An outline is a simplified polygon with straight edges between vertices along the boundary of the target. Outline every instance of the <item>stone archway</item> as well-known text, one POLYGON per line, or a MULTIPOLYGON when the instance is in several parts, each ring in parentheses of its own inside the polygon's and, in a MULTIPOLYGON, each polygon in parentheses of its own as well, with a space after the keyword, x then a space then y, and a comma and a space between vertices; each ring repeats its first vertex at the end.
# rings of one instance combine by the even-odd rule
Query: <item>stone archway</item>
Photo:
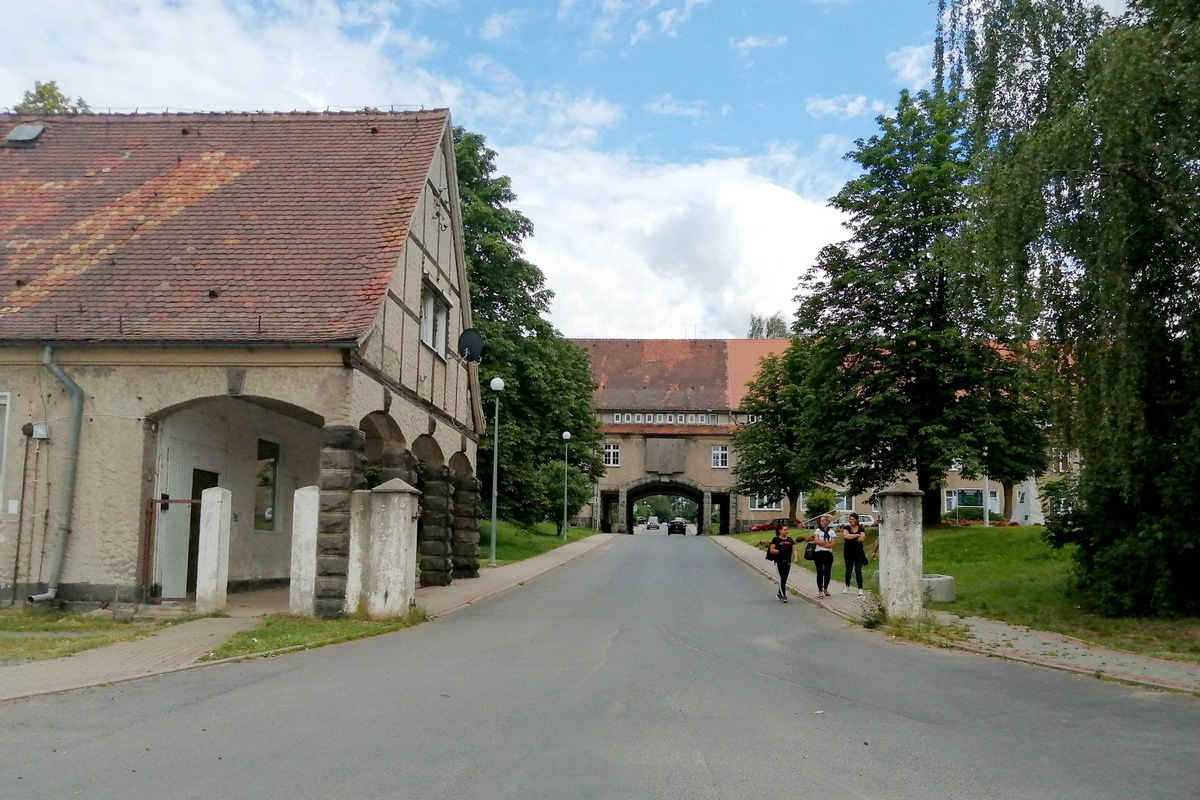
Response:
POLYGON ((683 496, 695 502, 698 508, 697 534, 709 533, 709 521, 714 499, 719 503, 721 497, 728 494, 713 489, 688 478, 677 475, 650 475, 621 486, 618 491, 618 532, 632 532, 634 525, 634 506, 637 501, 646 497, 663 494, 683 496))
POLYGON ((364 449, 364 472, 367 477, 368 489, 398 477, 415 488, 419 481, 418 477, 420 465, 415 456, 409 452, 402 432, 393 418, 385 412, 377 411, 367 415, 359 424, 365 436, 364 449))

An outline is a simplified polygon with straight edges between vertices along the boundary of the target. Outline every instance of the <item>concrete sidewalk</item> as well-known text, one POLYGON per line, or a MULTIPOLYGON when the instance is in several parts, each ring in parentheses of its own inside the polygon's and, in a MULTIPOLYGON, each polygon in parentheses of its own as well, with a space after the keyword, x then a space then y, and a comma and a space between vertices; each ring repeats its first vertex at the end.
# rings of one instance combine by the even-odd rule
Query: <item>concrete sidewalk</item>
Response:
MULTIPOLYGON (((1034 630, 976 617, 962 617, 940 610, 937 615, 942 621, 966 627, 969 639, 948 643, 955 648, 1016 661, 1145 686, 1200 694, 1200 664, 1168 660, 1104 649, 1064 635, 1034 630)), ((832 597, 818 599, 814 572, 796 566, 789 575, 788 588, 797 596, 849 620, 861 620, 864 605, 854 589, 848 594, 842 594, 844 583, 836 582, 831 585, 832 597)), ((765 560, 764 550, 729 537, 712 537, 713 541, 761 573, 774 584, 778 581, 774 564, 765 560)), ((841 578, 840 570, 835 569, 835 576, 841 578)))
MULTIPOLYGON (((254 628, 263 614, 288 610, 286 589, 247 595, 230 595, 229 617, 200 619, 172 626, 138 640, 90 650, 64 658, 0 667, 0 701, 127 681, 216 663, 195 661, 238 632, 254 628)), ((1152 658, 1101 649, 1068 637, 1025 629, 978 618, 960 618, 944 611, 939 614, 968 628, 970 639, 952 645, 969 651, 1152 687, 1200 694, 1200 665, 1152 658)), ((479 578, 454 581, 450 586, 419 588, 416 600, 432 617, 441 616, 519 586, 545 573, 621 538, 615 534, 597 534, 524 561, 481 571, 479 578)), ((831 598, 818 599, 813 574, 802 568, 794 569, 787 585, 794 595, 850 621, 861 618, 862 603, 856 594, 841 594, 842 584, 834 584, 831 598)), ((759 548, 728 537, 713 536, 707 538, 764 575, 764 603, 768 601, 775 570, 759 548)))
MULTIPOLYGON (((269 613, 286 613, 288 609, 287 589, 229 595, 228 617, 198 619, 171 626, 139 639, 85 651, 72 656, 0 667, 0 701, 110 684, 219 663, 215 661, 197 663, 197 659, 211 652, 237 633, 257 627, 262 616, 269 613)), ((601 547, 618 537, 614 534, 598 534, 568 544, 533 558, 494 568, 483 568, 478 578, 455 581, 447 586, 418 588, 415 601, 431 616, 440 616, 510 589, 601 547)))

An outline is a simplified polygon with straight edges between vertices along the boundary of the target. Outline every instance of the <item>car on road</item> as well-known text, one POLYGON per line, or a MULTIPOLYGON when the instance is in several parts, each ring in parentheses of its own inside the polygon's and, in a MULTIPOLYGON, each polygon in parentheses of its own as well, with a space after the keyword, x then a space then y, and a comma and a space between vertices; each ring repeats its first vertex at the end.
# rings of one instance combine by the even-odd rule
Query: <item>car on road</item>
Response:
POLYGON ((672 520, 668 523, 667 530, 668 535, 677 534, 686 535, 687 531, 687 524, 685 520, 681 518, 677 518, 672 520))
POLYGON ((636 524, 640 526, 641 525, 645 525, 647 521, 646 517, 639 516, 636 520, 636 524))
MULTIPOLYGON (((859 513, 859 522, 861 527, 874 527, 878 524, 873 514, 867 513, 859 513)), ((849 524, 849 514, 843 514, 833 520, 833 527, 839 527, 849 524)))
POLYGON ((647 530, 655 530, 659 529, 660 525, 659 519, 655 516, 652 516, 647 519, 646 526, 647 530))
POLYGON ((789 518, 782 517, 763 522, 752 524, 749 528, 749 532, 756 532, 774 530, 780 525, 789 526, 789 518))

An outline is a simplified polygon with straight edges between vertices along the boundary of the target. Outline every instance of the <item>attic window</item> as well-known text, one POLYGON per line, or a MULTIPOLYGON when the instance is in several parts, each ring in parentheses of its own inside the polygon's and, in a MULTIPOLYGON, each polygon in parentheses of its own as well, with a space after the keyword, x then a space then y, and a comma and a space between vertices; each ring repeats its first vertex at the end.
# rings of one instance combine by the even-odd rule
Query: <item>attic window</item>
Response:
POLYGON ((32 123, 34 124, 21 124, 14 127, 7 135, 5 141, 6 143, 25 144, 30 144, 36 141, 45 129, 44 125, 32 123))
POLYGON ((435 287, 428 283, 423 283, 420 337, 422 342, 431 348, 440 356, 444 355, 446 348, 450 304, 442 293, 435 287))

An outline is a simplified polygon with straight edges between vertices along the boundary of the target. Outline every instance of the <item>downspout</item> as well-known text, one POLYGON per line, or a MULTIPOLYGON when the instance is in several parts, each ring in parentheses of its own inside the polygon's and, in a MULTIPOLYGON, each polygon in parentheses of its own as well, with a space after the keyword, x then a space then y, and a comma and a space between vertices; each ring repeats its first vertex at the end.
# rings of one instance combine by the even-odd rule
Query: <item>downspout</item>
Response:
POLYGON ((67 445, 67 457, 60 520, 49 570, 48 588, 45 593, 29 596, 27 600, 30 604, 55 599, 65 555, 66 541, 71 527, 82 419, 84 392, 53 360, 53 348, 47 345, 44 351, 43 364, 72 395, 70 430, 67 445))

